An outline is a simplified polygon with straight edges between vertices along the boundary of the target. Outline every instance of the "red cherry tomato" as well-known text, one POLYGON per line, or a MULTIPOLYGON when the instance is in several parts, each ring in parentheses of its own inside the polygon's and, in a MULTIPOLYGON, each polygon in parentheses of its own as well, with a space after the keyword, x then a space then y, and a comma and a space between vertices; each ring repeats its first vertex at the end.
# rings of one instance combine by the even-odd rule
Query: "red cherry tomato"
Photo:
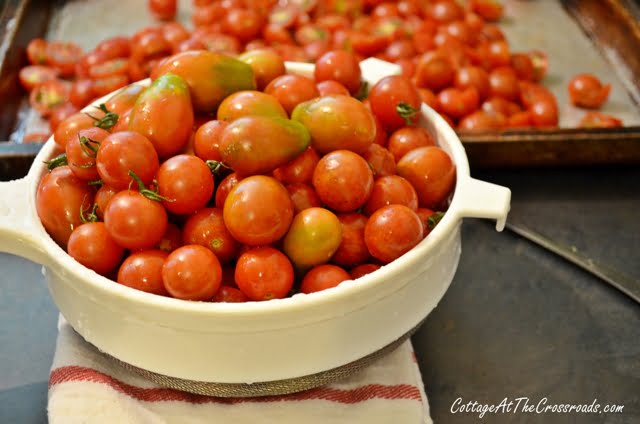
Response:
POLYGON ((364 229, 368 219, 365 215, 358 213, 337 214, 337 216, 342 227, 342 235, 340 244, 331 258, 331 262, 344 267, 351 267, 356 266, 368 260, 370 256, 369 252, 364 240, 364 229))
POLYGON ((300 291, 307 294, 322 291, 337 286, 344 281, 350 280, 351 276, 342 268, 336 265, 328 264, 323 264, 313 268, 306 273, 303 279, 300 287, 300 291))
POLYGON ((407 125, 415 125, 417 122, 421 105, 421 98, 416 86, 412 84, 410 80, 405 77, 396 75, 382 78, 371 89, 368 97, 372 111, 389 132, 407 125))
POLYGON ((423 232, 422 223, 419 217, 415 211, 408 207, 403 205, 392 204, 381 208, 375 211, 368 220, 364 230, 365 243, 372 256, 384 263, 388 263, 396 259, 416 246, 423 238, 423 232))
POLYGON ((355 54, 349 52, 344 50, 333 50, 323 54, 315 61, 314 75, 315 81, 319 82, 327 80, 333 80, 338 82, 345 86, 351 94, 355 94, 359 91, 361 83, 361 72, 359 62, 355 54))
POLYGON ((168 255, 162 267, 162 278, 164 286, 171 296, 179 299, 205 301, 212 299, 221 286, 222 276, 222 268, 215 254, 205 247, 198 245, 186 245, 177 249, 168 255))
POLYGON ((162 268, 169 254, 162 250, 146 250, 138 252, 134 252, 127 257, 120 266, 117 277, 117 282, 126 286, 149 293, 164 296, 169 296, 168 292, 164 286, 162 278, 162 268))
POLYGON ((600 108, 608 98, 611 88, 611 84, 604 84, 596 77, 590 74, 581 74, 573 77, 568 84, 568 90, 571 101, 575 106, 592 109, 600 108))
POLYGON ((615 128, 624 126, 622 120, 611 115, 595 111, 590 111, 585 114, 581 119, 578 124, 580 127, 591 128, 615 128))
POLYGON ((19 80, 24 89, 30 92, 34 87, 47 81, 56 80, 59 75, 59 71, 51 67, 40 65, 31 65, 22 68, 19 72, 19 80))
POLYGON ((71 257, 83 265, 102 275, 109 275, 120 263, 124 254, 124 249, 115 242, 109 234, 103 222, 89 222, 76 227, 70 236, 67 247, 67 251, 71 257))
POLYGON ((67 101, 69 92, 69 84, 58 79, 53 79, 51 80, 47 80, 33 87, 30 93, 29 98, 30 106, 38 112, 41 116, 46 118, 51 115, 53 109, 67 101))
POLYGON ((72 76, 75 72, 75 67, 83 55, 83 51, 81 47, 75 43, 71 42, 66 42, 54 41, 48 43, 46 47, 46 56, 48 64, 59 71, 62 76, 72 76))
POLYGON ((177 0, 148 0, 148 6, 153 16, 160 20, 172 20, 176 17, 177 9, 177 0))
POLYGON ((183 239, 186 244, 197 244, 209 248, 217 257, 222 264, 229 262, 235 258, 239 245, 224 225, 223 212, 220 208, 204 208, 189 216, 184 225, 183 232, 183 239))
POLYGON ((271 247, 260 247, 247 250, 238 259, 235 270, 235 281, 241 291, 251 300, 260 301, 283 298, 287 296, 292 289, 294 280, 293 267, 289 259, 283 253, 276 249, 271 247))
POLYGON ((158 169, 156 177, 160 195, 163 199, 162 203, 167 210, 172 213, 185 215, 193 213, 206 206, 214 192, 214 181, 210 169, 203 160, 193 155, 181 154, 172 157, 163 162, 158 169))

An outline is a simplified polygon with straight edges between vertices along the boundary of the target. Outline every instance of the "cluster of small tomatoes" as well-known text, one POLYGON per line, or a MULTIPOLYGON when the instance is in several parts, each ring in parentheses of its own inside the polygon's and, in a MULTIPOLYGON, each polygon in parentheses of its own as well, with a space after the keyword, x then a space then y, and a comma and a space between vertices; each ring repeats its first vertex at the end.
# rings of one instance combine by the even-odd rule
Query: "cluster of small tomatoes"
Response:
MULTIPOLYGON (((418 88, 422 101, 431 106, 460 131, 553 127, 558 125, 558 105, 554 94, 540 83, 547 71, 547 56, 541 51, 513 52, 498 22, 504 14, 502 2, 495 0, 469 0, 463 3, 453 0, 406 0, 396 1, 372 0, 289 0, 194 0, 191 17, 192 31, 174 20, 177 9, 177 0, 149 0, 149 11, 165 23, 142 29, 131 36, 114 37, 101 42, 93 50, 86 52, 72 42, 33 40, 27 49, 30 64, 19 73, 22 84, 31 94, 31 103, 50 123, 51 131, 64 119, 95 98, 149 76, 153 68, 165 57, 183 51, 198 49, 235 55, 255 49, 271 48, 288 61, 313 62, 326 52, 339 49, 351 52, 359 59, 375 57, 401 65, 403 74, 418 88)), ((589 74, 576 76, 568 87, 573 105, 597 110, 607 99, 610 88, 589 74)), ((622 121, 592 109, 578 126, 622 126, 622 121)), ((47 134, 42 134, 36 139, 46 139, 47 134)))
POLYGON ((153 68, 150 85, 132 84, 122 88, 97 107, 72 114, 59 124, 53 136, 61 154, 49 161, 50 171, 43 176, 37 189, 36 208, 42 224, 53 239, 81 264, 128 287, 181 299, 207 301, 259 301, 324 290, 373 271, 410 251, 428 235, 446 209, 455 184, 456 170, 451 158, 419 123, 421 100, 417 89, 405 75, 386 76, 368 89, 364 101, 353 96, 363 94, 359 58, 344 49, 326 52, 316 60, 313 76, 288 74, 282 57, 270 49, 254 49, 238 57, 201 50, 177 53, 153 68))

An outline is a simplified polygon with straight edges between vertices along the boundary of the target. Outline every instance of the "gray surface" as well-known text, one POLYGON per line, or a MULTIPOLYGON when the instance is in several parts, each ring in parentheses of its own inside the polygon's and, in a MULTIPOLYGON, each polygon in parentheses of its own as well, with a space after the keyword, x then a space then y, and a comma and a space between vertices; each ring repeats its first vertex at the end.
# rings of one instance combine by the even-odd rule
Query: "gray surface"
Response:
MULTIPOLYGON (((589 404, 596 398, 598 403, 624 405, 623 414, 595 415, 569 414, 487 414, 482 421, 494 423, 640 423, 640 306, 576 267, 509 232, 496 233, 491 222, 466 219, 463 229, 463 251, 458 273, 444 299, 413 339, 435 423, 480 423, 477 413, 450 413, 451 404, 459 397, 465 402, 476 401, 482 404, 497 404, 505 398, 527 397, 534 403, 547 396, 550 404, 564 403, 589 404)), ((640 187, 640 169, 599 169, 585 170, 546 170, 474 174, 480 178, 509 186, 513 191, 511 220, 523 222, 550 237, 582 249, 593 257, 635 276, 640 276, 640 187)), ((0 423, 38 423, 46 421, 46 386, 55 344, 56 313, 42 279, 39 266, 15 257, 0 254, 0 419, 0 423)))
MULTIPOLYGON (((624 405, 623 414, 486 414, 483 420, 493 423, 640 423, 640 305, 576 267, 509 232, 496 233, 487 222, 468 220, 463 227, 463 257, 453 284, 443 300, 413 339, 436 423, 479 423, 478 413, 452 414, 449 409, 457 398, 481 404, 498 404, 505 398, 528 397, 533 404, 546 397, 549 404, 591 404, 595 398, 598 403, 624 405)), ((599 169, 586 170, 542 170, 522 172, 486 173, 478 177, 512 187, 513 192, 511 221, 524 223, 549 237, 580 249, 592 257, 640 279, 640 169, 599 169)))

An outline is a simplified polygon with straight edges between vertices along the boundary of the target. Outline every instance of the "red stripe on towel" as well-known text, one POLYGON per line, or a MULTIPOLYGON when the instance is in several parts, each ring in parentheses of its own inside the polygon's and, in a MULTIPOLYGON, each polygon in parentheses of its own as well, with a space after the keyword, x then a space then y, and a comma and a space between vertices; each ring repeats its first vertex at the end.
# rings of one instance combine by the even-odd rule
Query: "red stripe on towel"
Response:
POLYGON ((239 398, 224 398, 200 395, 167 388, 142 388, 125 383, 106 374, 90 368, 75 366, 66 366, 52 370, 48 388, 67 382, 90 382, 107 385, 114 390, 137 400, 148 402, 177 401, 195 404, 214 403, 222 404, 259 403, 287 401, 322 400, 346 404, 353 404, 373 399, 383 399, 392 400, 396 399, 421 401, 421 396, 419 388, 413 385, 405 384, 392 385, 370 384, 351 389, 338 389, 327 387, 323 387, 287 395, 263 397, 239 398))

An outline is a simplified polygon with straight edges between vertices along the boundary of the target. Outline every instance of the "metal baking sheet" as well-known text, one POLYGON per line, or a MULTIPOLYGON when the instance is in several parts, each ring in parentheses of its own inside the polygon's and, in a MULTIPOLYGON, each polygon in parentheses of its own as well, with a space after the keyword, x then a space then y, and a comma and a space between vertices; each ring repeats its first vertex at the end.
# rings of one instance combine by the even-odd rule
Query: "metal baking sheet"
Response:
MULTIPOLYGON (((636 47, 631 51, 626 51, 619 44, 603 43, 599 27, 616 28, 635 24, 636 8, 625 0, 504 0, 505 16, 500 24, 506 34, 513 51, 541 50, 549 56, 549 72, 544 82, 557 96, 560 109, 560 128, 551 130, 524 130, 474 134, 460 134, 472 166, 487 167, 590 164, 611 163, 640 163, 640 115, 639 111, 640 85, 636 79, 639 72, 628 64, 640 47, 640 32, 630 31, 625 40, 627 48, 636 47), (591 72, 612 85, 610 99, 601 111, 620 117, 626 125, 624 129, 603 130, 580 129, 575 128, 584 111, 569 105, 566 85, 572 76, 582 72, 591 72), (606 13, 597 12, 597 8, 605 8, 606 13), (618 15, 609 13, 609 9, 618 11, 618 15)), ((147 1, 118 2, 117 6, 104 0, 56 0, 46 3, 50 11, 46 33, 37 33, 43 27, 30 24, 21 31, 32 30, 32 37, 43 35, 50 39, 76 41, 86 50, 93 48, 100 40, 114 35, 131 34, 143 27, 157 23, 147 11, 147 1)), ((27 132, 48 132, 46 124, 31 110, 23 96, 15 124, 9 134, 0 137, 13 143, 0 143, 0 160, 13 177, 24 169, 11 169, 13 163, 23 164, 28 155, 37 148, 14 148, 27 132), (13 161, 15 153, 21 156, 21 161, 13 161)), ((191 28, 192 2, 183 1, 179 3, 178 20, 191 28)), ((42 10, 37 0, 6 0, 3 12, 12 5, 17 10, 21 7, 42 10)), ((26 18, 19 22, 12 18, 7 25, 28 25, 26 18)), ((5 29, 5 39, 11 33, 5 29)))

